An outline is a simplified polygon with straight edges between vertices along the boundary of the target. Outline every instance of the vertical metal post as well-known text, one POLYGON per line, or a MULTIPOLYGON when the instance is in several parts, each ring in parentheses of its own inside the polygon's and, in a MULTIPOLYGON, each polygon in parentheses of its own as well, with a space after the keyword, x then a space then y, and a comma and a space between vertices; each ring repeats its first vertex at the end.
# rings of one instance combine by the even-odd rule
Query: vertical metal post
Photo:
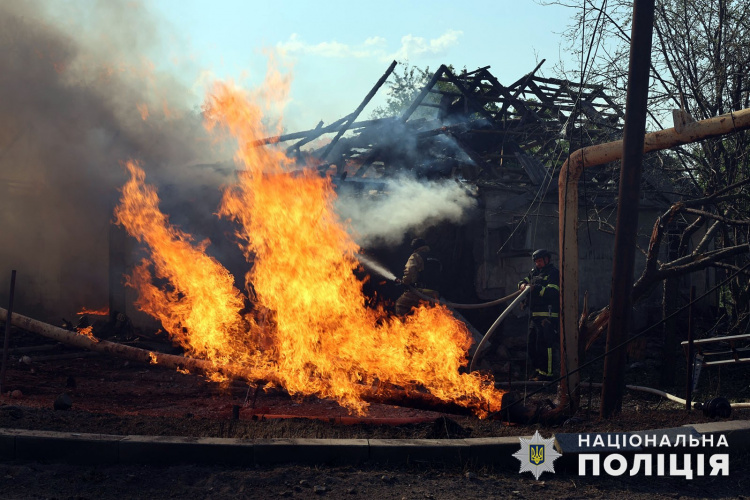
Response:
POLYGON ((14 297, 14 293, 16 274, 16 270, 12 270, 11 277, 8 311, 5 326, 2 357, 2 365, 0 369, 0 394, 5 387, 5 381, 7 362, 7 357, 9 345, 10 330, 11 326, 14 297))
MULTIPOLYGON (((582 148, 570 155, 561 168, 558 181, 559 233, 559 243, 561 280, 560 309, 561 374, 563 378, 559 395, 561 407, 576 411, 580 403, 580 378, 578 370, 579 353, 583 347, 578 340, 579 255, 578 234, 578 208, 579 201, 578 184, 585 169, 620 159, 623 153, 623 140, 582 148)), ((674 128, 650 133, 645 137, 644 152, 658 151, 684 144, 693 143, 706 138, 716 137, 735 132, 750 129, 750 108, 688 124, 682 133, 677 133, 674 128)))
MULTIPOLYGON (((648 84, 650 67, 655 0, 635 0, 633 10, 633 21, 624 131, 617 218, 616 225, 609 321, 606 347, 608 351, 621 344, 626 338, 630 323, 631 309, 630 295, 632 290, 640 192, 641 168, 644 146, 645 128, 647 113, 648 84)), ((620 411, 624 389, 624 378, 625 350, 617 349, 605 358, 605 362, 600 413, 602 418, 609 418, 620 411)))
POLYGON ((693 303, 695 299, 696 288, 693 284, 690 291, 690 302, 688 310, 688 325, 687 338, 688 342, 687 359, 686 388, 686 409, 689 413, 692 407, 691 403, 693 383, 693 376, 694 364, 693 360, 694 354, 693 323, 693 303))

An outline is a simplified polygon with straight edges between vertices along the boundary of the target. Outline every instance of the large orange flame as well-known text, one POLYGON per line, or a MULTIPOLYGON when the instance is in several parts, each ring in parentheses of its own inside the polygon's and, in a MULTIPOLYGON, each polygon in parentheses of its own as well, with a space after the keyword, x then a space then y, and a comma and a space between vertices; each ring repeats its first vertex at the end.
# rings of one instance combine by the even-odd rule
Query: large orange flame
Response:
MULTIPOLYGON (((352 272, 359 266, 354 255, 359 249, 333 209, 335 193, 329 179, 318 175, 313 169, 292 172, 290 160, 281 152, 269 147, 252 147, 253 142, 265 136, 263 109, 231 84, 217 83, 206 100, 205 113, 208 128, 228 130, 238 141, 237 162, 243 167, 236 184, 226 190, 218 213, 237 222, 239 242, 252 267, 246 278, 247 298, 252 302, 253 315, 243 315, 243 299, 227 270, 205 253, 207 242, 195 244, 188 235, 169 224, 166 216, 159 211, 156 191, 145 184, 145 174, 135 162, 127 163, 131 178, 123 189, 121 202, 116 210, 117 221, 151 250, 151 261, 144 260, 128 280, 139 292, 138 307, 160 320, 168 333, 192 354, 210 359, 218 366, 241 364, 248 374, 282 385, 291 395, 312 395, 334 399, 353 412, 364 413, 368 404, 361 399, 382 381, 411 390, 426 390, 439 399, 464 405, 480 416, 500 409, 501 391, 495 389, 491 376, 461 373, 471 341, 467 328, 441 306, 422 306, 405 319, 391 317, 381 308, 366 308, 362 284, 352 272), (169 282, 168 288, 154 286, 153 277, 169 282)), ((280 79, 270 78, 278 91, 280 79)))
POLYGON ((124 226, 130 234, 148 245, 151 251, 151 261, 144 259, 128 279, 128 283, 140 292, 136 304, 139 308, 159 320, 173 339, 194 355, 225 363, 233 361, 232 357, 238 353, 253 353, 252 337, 245 334, 252 324, 247 324, 240 312, 244 305, 242 295, 233 285, 233 277, 219 262, 204 253, 208 241, 194 245, 190 236, 169 224, 168 219, 158 208, 158 196, 153 188, 144 184, 145 174, 135 162, 128 162, 127 167, 132 176, 123 188, 121 201, 115 210, 116 221, 124 226), (154 277, 170 282, 168 289, 153 285, 152 268, 154 277))

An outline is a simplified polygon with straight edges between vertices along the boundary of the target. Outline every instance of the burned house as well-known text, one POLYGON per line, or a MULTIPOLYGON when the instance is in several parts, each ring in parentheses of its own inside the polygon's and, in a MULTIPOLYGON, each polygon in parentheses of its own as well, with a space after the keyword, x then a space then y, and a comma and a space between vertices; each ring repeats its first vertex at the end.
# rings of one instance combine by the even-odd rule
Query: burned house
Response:
MULTIPOLYGON (((473 192, 477 203, 470 216, 457 223, 422 224, 406 232, 400 248, 368 248, 398 273, 408 252, 409 235, 425 236, 444 263, 443 295, 453 302, 480 302, 498 298, 515 291, 518 281, 531 269, 530 253, 536 248, 547 248, 558 258, 558 173, 569 154, 583 147, 621 139, 624 112, 601 85, 581 84, 537 75, 541 63, 534 70, 506 87, 486 67, 458 73, 442 65, 399 116, 357 121, 357 117, 394 68, 395 62, 354 112, 330 125, 260 141, 285 143, 289 156, 312 159, 323 175, 331 175, 340 193, 365 197, 379 196, 388 181, 406 173, 424 181, 451 180, 473 192), (302 150, 303 146, 321 137, 331 139, 321 147, 302 150)), ((588 307, 601 307, 608 304, 619 178, 618 163, 586 170, 581 190, 579 231, 580 251, 580 290, 588 293, 588 307)), ((676 200, 668 183, 655 168, 646 168, 643 175, 639 244, 646 248, 654 219, 676 200)), ((661 297, 658 292, 637 308, 636 325, 658 317, 661 297)), ((499 314, 494 310, 485 314, 469 313, 469 318, 481 331, 499 314)))
MULTIPOLYGON (((376 119, 359 118, 362 112, 396 67, 394 62, 353 112, 330 124, 258 141, 258 147, 271 143, 286 148, 287 154, 331 177, 342 199, 370 200, 375 205, 404 178, 425 182, 450 184, 464 193, 461 219, 446 220, 423 214, 396 234, 398 242, 368 242, 361 246, 398 275, 408 255, 411 236, 424 236, 443 263, 443 296, 454 302, 475 304, 509 294, 531 267, 530 254, 537 247, 551 250, 557 264, 558 232, 557 180, 559 169, 568 154, 582 147, 620 139, 623 112, 603 87, 538 76, 539 67, 507 86, 499 82, 488 67, 458 73, 445 65, 438 68, 400 114, 376 119)), ((93 281, 109 283, 109 307, 136 317, 135 292, 122 284, 122 276, 128 274, 135 261, 133 242, 117 227, 110 227, 111 209, 98 217, 97 238, 83 238, 76 243, 96 250, 96 261, 79 259, 76 266, 47 259, 33 272, 21 267, 24 283, 31 282, 32 296, 18 301, 35 315, 37 302, 56 314, 38 313, 46 318, 72 314, 69 307, 55 307, 70 301, 69 284, 93 281), (109 241, 107 246, 89 245, 87 241, 109 241)), ((618 177, 615 165, 586 170, 580 214, 584 214, 579 231, 581 292, 589 291, 589 307, 600 307, 608 302, 618 177)), ((212 249, 236 277, 245 274, 244 258, 233 242, 225 242, 223 236, 232 232, 225 221, 215 222, 212 214, 220 195, 213 182, 186 192, 163 183, 161 193, 174 222, 182 226, 189 222, 211 231, 197 231, 197 239, 211 239, 212 249)), ((656 170, 644 171, 641 242, 645 248, 652 220, 672 202, 656 170)), ((203 178, 210 174, 229 179, 235 166, 228 164, 193 165, 187 178, 203 178)), ((499 315, 499 307, 465 313, 477 330, 484 330, 499 315)), ((38 248, 70 248, 72 253, 82 253, 61 241, 56 233, 39 230, 38 248)), ((100 306, 106 302, 98 286, 75 286, 87 293, 79 302, 100 306)), ((400 291, 386 284, 377 292, 394 300, 400 291)), ((652 300, 651 314, 659 315, 659 293, 652 300)), ((410 212, 412 200, 406 194, 398 203, 410 212)), ((640 320, 645 322, 650 305, 643 306, 640 320)), ((444 200, 432 201, 436 212, 439 206, 444 200)))

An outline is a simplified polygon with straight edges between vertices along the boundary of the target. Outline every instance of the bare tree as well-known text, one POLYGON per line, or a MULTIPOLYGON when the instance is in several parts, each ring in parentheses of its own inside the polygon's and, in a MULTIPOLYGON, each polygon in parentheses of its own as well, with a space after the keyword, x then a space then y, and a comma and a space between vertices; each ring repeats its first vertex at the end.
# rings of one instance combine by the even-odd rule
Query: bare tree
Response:
MULTIPOLYGON (((750 223, 750 135, 744 131, 728 136, 680 147, 651 158, 648 165, 670 180, 679 201, 655 221, 644 268, 632 291, 634 301, 644 297, 658 284, 664 283, 664 317, 679 307, 678 277, 712 268, 717 269, 717 278, 737 271, 748 262, 750 223)), ((750 4, 743 0, 657 0, 653 41, 649 111, 649 128, 658 129, 686 122, 700 120, 750 107, 750 4)), ((581 2, 552 2, 571 7, 574 20, 564 33, 564 40, 583 62, 573 71, 557 67, 567 79, 605 84, 620 101, 624 102, 629 54, 632 2, 623 0, 585 0, 581 2)), ((742 271, 721 291, 721 308, 730 320, 728 328, 745 330, 750 324, 749 275, 742 271)), ((606 327, 607 311, 598 311, 583 322, 590 344, 606 327)), ((601 227, 609 222, 601 219, 602 210, 593 208, 601 227)), ((675 344, 668 330, 665 340, 669 349, 675 344)))

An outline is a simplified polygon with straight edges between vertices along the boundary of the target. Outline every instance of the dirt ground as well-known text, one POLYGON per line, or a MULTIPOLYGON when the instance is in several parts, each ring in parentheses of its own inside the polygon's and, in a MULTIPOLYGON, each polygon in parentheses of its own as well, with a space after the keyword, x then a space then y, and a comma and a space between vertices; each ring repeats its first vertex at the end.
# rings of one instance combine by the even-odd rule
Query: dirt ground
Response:
POLYGON ((247 469, 220 467, 180 466, 132 466, 78 467, 69 465, 28 463, 0 463, 0 498, 51 499, 193 498, 212 499, 274 498, 389 499, 464 499, 539 498, 572 499, 579 498, 647 500, 651 499, 746 498, 749 492, 747 459, 741 463, 736 459, 731 466, 730 477, 704 478, 691 481, 671 478, 582 478, 567 473, 543 474, 538 482, 528 473, 522 474, 486 470, 427 468, 411 467, 398 469, 373 465, 365 466, 318 467, 291 465, 247 469))
MULTIPOLYGON (((90 433, 247 438, 453 438, 528 435, 538 429, 544 437, 561 432, 611 432, 671 427, 714 420, 696 411, 688 413, 675 404, 646 393, 628 393, 621 417, 607 422, 598 419, 598 393, 584 391, 582 401, 584 408, 576 418, 556 427, 509 425, 501 421, 372 403, 367 417, 373 419, 349 426, 329 419, 349 415, 334 401, 313 399, 295 400, 281 391, 257 392, 238 382, 222 387, 195 375, 186 375, 158 367, 74 350, 23 332, 14 332, 5 384, 0 400, 0 427, 90 433), (72 406, 66 410, 53 409, 62 394, 66 394, 72 406), (258 415, 315 416, 321 420, 300 418, 264 419, 258 415), (400 418, 400 424, 381 425, 377 418, 400 418)), ((558 498, 736 498, 750 492, 750 460, 747 454, 731 456, 730 477, 703 478, 690 481, 666 478, 583 478, 574 473, 543 474, 538 482, 529 474, 473 467, 414 466, 398 468, 372 464, 357 466, 312 466, 290 465, 248 468, 192 466, 84 466, 0 461, 0 498, 162 498, 192 496, 202 498, 330 497, 335 498, 533 498, 541 496, 558 498)), ((528 404, 548 405, 556 394, 549 392, 536 395, 528 404)), ((731 419, 750 419, 750 411, 734 411, 731 419)))

